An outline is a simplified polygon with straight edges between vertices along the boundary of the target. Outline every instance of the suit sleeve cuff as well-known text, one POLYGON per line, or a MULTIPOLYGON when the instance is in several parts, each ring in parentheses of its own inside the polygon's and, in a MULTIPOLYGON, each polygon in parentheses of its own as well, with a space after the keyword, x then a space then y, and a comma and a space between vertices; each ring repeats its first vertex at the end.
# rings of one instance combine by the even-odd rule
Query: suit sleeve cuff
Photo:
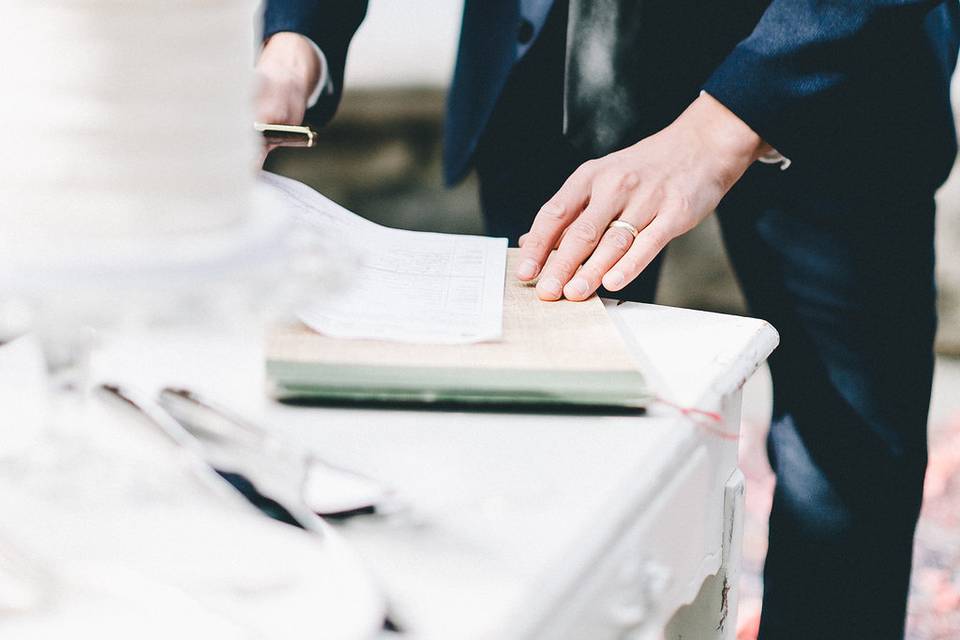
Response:
POLYGON ((798 106, 804 95, 793 95, 784 73, 771 68, 764 56, 756 55, 741 44, 718 66, 702 87, 705 92, 720 102, 748 125, 766 142, 793 157, 798 137, 813 135, 813 131, 804 131, 807 119, 795 117, 798 106))

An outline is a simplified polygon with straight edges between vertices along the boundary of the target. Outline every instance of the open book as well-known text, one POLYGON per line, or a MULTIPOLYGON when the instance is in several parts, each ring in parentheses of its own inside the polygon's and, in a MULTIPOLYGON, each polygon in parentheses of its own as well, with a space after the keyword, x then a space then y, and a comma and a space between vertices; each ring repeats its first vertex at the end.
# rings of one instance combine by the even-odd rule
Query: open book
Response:
MULTIPOLYGON (((322 335, 299 323, 276 328, 269 337, 267 371, 274 396, 282 401, 426 403, 574 407, 642 408, 650 398, 644 379, 598 297, 582 302, 538 300, 534 287, 504 275, 503 330, 500 339, 470 344, 414 344, 381 340, 341 339, 322 335)), ((507 272, 512 274, 517 254, 509 250, 507 272)))

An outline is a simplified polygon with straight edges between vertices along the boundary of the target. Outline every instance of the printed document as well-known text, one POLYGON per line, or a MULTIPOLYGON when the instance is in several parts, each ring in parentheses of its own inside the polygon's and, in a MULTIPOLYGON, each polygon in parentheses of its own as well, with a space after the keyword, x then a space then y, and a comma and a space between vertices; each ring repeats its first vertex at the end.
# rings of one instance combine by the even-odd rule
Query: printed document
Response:
POLYGON ((414 343, 459 344, 497 340, 501 338, 507 239, 408 231, 381 226, 356 215, 299 182, 262 171, 260 181, 271 190, 276 201, 356 259, 347 283, 328 295, 321 295, 298 313, 301 321, 315 331, 336 338, 364 338, 414 343))

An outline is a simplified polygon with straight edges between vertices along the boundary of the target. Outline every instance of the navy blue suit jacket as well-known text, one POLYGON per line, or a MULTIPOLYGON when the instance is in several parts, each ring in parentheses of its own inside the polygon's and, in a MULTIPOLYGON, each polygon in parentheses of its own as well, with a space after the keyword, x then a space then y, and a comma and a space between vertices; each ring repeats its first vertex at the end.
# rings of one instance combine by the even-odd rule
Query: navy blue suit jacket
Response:
MULTIPOLYGON (((795 171, 807 168, 825 178, 855 183, 866 174, 879 181, 898 180, 907 188, 930 189, 941 182, 955 158, 956 144, 949 98, 949 80, 957 58, 960 7, 954 0, 642 0, 644 4, 643 37, 636 43, 637 75, 645 88, 645 99, 638 105, 645 127, 623 146, 664 127, 704 89, 723 103, 771 144, 794 161, 795 171)), ((457 63, 449 99, 445 133, 445 172, 448 182, 455 182, 469 169, 471 158, 511 69, 532 45, 545 19, 544 0, 466 0, 457 63)), ((365 15, 367 0, 266 0, 264 37, 283 30, 303 33, 315 41, 328 58, 337 92, 320 101, 310 116, 321 123, 332 117, 338 103, 349 41, 365 15)))

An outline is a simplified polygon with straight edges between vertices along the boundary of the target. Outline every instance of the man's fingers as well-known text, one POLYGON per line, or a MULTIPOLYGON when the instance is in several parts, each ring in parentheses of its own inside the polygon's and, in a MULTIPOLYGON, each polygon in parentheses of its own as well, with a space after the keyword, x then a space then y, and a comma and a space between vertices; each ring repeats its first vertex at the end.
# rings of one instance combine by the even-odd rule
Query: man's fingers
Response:
POLYGON ((274 92, 263 96, 258 99, 256 106, 256 121, 271 124, 285 124, 298 125, 302 124, 305 113, 305 100, 301 105, 301 96, 295 92, 284 93, 282 87, 277 87, 274 92))
MULTIPOLYGON (((578 268, 587 261, 606 232, 609 223, 621 213, 628 200, 631 191, 616 183, 597 180, 594 184, 589 203, 584 211, 569 226, 565 235, 559 245, 555 259, 544 269, 537 287, 539 296, 546 300, 558 299, 572 280, 578 268)), ((574 299, 583 299, 592 292, 584 279, 579 279, 569 288, 576 293, 574 299)), ((599 279, 602 273, 595 274, 595 279, 599 279)))
MULTIPOLYGON (((633 244, 635 238, 629 229, 613 227, 606 230, 601 240, 581 269, 564 287, 564 296, 571 300, 584 300, 594 293, 601 285, 603 276, 624 256, 633 244)), ((647 225, 654 217, 657 204, 652 194, 647 194, 631 199, 616 219, 629 223, 638 231, 642 232, 647 225)))
POLYGON ((634 241, 634 236, 628 230, 621 228, 608 228, 604 234, 600 242, 588 260, 565 286, 563 290, 564 297, 570 300, 584 300, 594 293, 600 286, 602 278, 626 253, 634 241))
POLYGON ((620 290, 639 275, 653 260, 673 237, 672 228, 668 222, 669 217, 659 214, 649 225, 644 228, 633 242, 630 248, 602 278, 602 283, 605 288, 612 291, 620 290))
MULTIPOLYGON (((518 242, 518 247, 523 248, 524 244, 529 233, 525 233, 519 237, 518 242)), ((553 247, 553 250, 557 248, 565 235, 568 228, 565 228, 560 237, 553 247)))
POLYGON ((521 251, 521 260, 516 274, 519 279, 525 281, 531 280, 539 274, 550 252, 556 245, 567 226, 578 216, 589 199, 592 171, 589 163, 585 163, 570 176, 558 192, 544 204, 536 216, 530 231, 526 234, 521 251))
POLYGON ((537 287, 539 298, 546 300, 557 300, 563 295, 563 289, 596 246, 604 232, 609 220, 617 214, 613 212, 599 213, 592 200, 585 211, 571 223, 555 254, 543 269, 537 287))

